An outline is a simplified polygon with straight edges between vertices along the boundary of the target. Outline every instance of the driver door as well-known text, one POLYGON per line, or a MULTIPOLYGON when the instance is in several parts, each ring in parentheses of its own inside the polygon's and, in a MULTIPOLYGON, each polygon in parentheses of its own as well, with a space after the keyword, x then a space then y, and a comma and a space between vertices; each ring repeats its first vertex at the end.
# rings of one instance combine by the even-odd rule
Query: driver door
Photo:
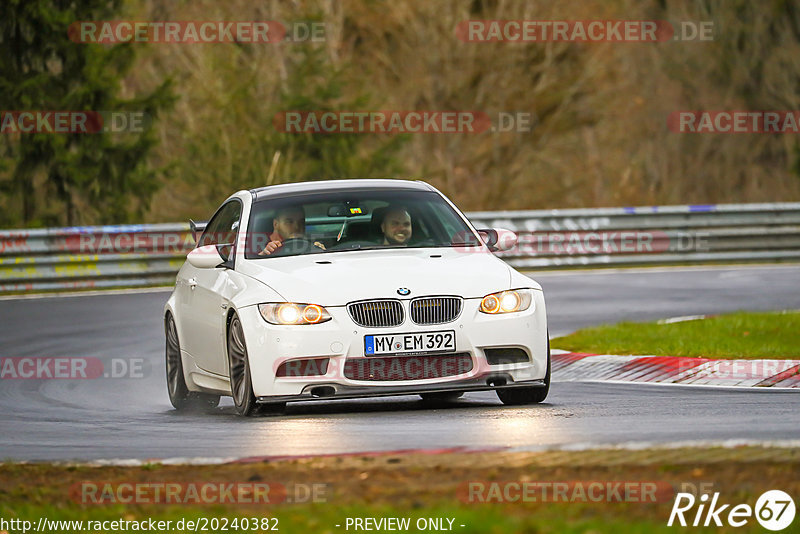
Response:
MULTIPOLYGON (((180 314, 184 323, 181 334, 181 343, 202 370, 227 377, 228 363, 226 359, 226 322, 228 302, 223 295, 228 284, 230 271, 228 266, 220 266, 210 269, 202 269, 194 267, 187 263, 185 275, 178 283, 184 284, 184 298, 180 300, 180 314)), ((225 249, 229 251, 230 258, 234 258, 234 246, 238 232, 242 208, 241 203, 237 200, 232 200, 221 207, 209 222, 197 245, 231 245, 225 249)))

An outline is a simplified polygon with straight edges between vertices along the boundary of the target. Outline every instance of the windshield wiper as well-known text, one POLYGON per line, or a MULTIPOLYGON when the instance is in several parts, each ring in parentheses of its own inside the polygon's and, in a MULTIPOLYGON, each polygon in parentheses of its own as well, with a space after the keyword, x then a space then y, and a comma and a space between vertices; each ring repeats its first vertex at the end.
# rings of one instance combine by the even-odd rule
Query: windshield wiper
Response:
POLYGON ((343 251, 364 250, 371 250, 389 248, 393 247, 389 247, 380 245, 369 245, 354 244, 347 246, 337 246, 336 248, 326 249, 325 252, 339 252, 343 251))

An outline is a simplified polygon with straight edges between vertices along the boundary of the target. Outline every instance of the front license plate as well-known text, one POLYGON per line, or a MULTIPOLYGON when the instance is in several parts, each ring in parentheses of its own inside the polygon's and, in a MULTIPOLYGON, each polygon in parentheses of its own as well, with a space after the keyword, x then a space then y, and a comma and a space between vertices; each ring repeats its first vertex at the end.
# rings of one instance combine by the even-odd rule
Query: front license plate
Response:
POLYGON ((424 332, 409 334, 365 335, 365 356, 387 354, 422 353, 435 352, 455 352, 455 331, 448 331, 424 332))

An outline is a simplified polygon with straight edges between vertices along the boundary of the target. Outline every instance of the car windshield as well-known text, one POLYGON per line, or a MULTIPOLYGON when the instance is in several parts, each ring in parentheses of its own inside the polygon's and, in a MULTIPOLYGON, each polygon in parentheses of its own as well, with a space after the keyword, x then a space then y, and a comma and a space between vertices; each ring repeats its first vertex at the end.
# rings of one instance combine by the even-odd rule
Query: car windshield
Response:
POLYGON ((381 189, 362 191, 325 192, 264 199, 253 204, 246 240, 246 258, 255 259, 371 249, 481 246, 481 241, 447 202, 435 192, 381 189), (264 251, 268 242, 281 240, 281 246, 272 252, 264 251))

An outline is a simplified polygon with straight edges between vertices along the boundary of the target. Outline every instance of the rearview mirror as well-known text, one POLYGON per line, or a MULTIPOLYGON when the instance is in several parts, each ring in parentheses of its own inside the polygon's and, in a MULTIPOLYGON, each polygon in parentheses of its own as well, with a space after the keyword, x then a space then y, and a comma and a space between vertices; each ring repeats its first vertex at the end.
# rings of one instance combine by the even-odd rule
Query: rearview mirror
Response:
POLYGON ((328 217, 353 217, 361 215, 365 215, 369 213, 368 207, 347 203, 348 204, 341 203, 343 204, 335 204, 329 207, 328 212, 328 217))
POLYGON ((192 266, 202 269, 207 269, 214 268, 225 262, 224 258, 220 254, 217 245, 204 245, 193 250, 187 255, 187 259, 192 266))
POLYGON ((479 229, 478 232, 482 240, 492 252, 505 251, 512 249, 517 243, 517 236, 515 232, 506 229, 498 228, 494 228, 490 229, 479 229))

